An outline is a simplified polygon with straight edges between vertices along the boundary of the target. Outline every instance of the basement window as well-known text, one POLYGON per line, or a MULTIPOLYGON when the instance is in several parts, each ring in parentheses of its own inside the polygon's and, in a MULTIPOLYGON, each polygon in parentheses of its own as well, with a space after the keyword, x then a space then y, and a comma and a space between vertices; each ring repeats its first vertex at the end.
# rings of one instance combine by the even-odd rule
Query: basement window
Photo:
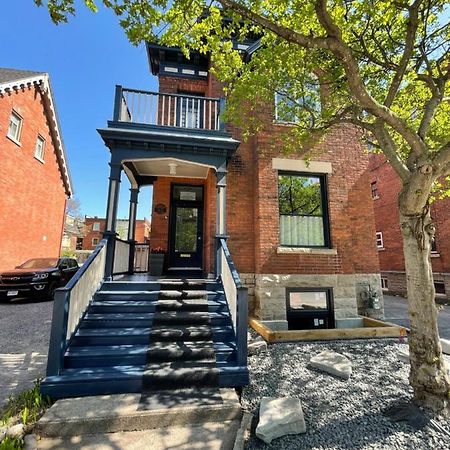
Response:
POLYGON ((435 281, 434 283, 435 291, 436 295, 446 295, 445 283, 442 281, 435 281))
POLYGON ((92 241, 92 246, 97 246, 99 241, 99 239, 97 238, 93 238, 92 241))
POLYGON ((11 114, 9 126, 8 128, 7 137, 14 141, 16 143, 20 144, 20 140, 22 128, 22 124, 23 120, 21 116, 15 111, 13 110, 11 114))
POLYGON ((382 290, 386 290, 387 292, 388 288, 388 278, 386 277, 381 277, 381 284, 382 290))
POLYGON ((288 330, 317 329, 321 329, 334 328, 334 312, 332 294, 332 288, 287 288, 286 293, 288 330))

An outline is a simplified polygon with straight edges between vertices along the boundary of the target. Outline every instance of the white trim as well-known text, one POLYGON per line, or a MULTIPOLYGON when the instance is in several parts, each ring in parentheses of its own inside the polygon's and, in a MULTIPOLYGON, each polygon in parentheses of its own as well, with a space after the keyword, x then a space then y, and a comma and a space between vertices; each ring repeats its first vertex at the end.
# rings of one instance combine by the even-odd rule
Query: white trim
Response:
POLYGON ((301 159, 274 158, 272 160, 272 169, 279 170, 295 172, 301 172, 323 174, 327 174, 332 173, 332 164, 329 162, 315 161, 311 161, 307 162, 301 159))
POLYGON ((34 76, 12 81, 5 83, 0 83, 0 96, 16 91, 17 92, 22 89, 34 87, 39 90, 43 98, 44 109, 47 116, 51 135, 54 144, 61 173, 67 196, 72 196, 73 192, 72 185, 68 168, 64 145, 62 140, 62 136, 58 117, 51 87, 49 76, 46 72, 34 76))
POLYGON ((11 140, 16 143, 20 145, 20 141, 23 125, 23 119, 22 115, 17 112, 14 108, 12 108, 8 125, 7 135, 6 136, 11 140), (17 136, 13 136, 9 135, 10 125, 11 127, 12 118, 14 118, 18 121, 17 132, 17 136))
POLYGON ((376 234, 376 239, 377 249, 382 250, 380 249, 384 249, 384 245, 383 234, 381 231, 377 231, 376 234), (381 244, 379 246, 378 242, 379 240, 381 244))
POLYGON ((178 73, 178 68, 174 67, 166 66, 164 67, 164 71, 174 73, 178 73))
POLYGON ((277 254, 312 254, 321 255, 319 254, 326 255, 338 255, 337 249, 333 248, 329 249, 330 248, 324 248, 304 247, 277 247, 277 254))
POLYGON ((46 162, 45 161, 44 159, 45 151, 46 141, 39 133, 36 139, 35 150, 34 155, 35 159, 36 159, 42 163, 46 162), (42 143, 42 155, 37 156, 38 142, 41 141, 42 143))
POLYGON ((182 73, 185 74, 191 75, 195 75, 195 71, 191 69, 182 69, 182 73))

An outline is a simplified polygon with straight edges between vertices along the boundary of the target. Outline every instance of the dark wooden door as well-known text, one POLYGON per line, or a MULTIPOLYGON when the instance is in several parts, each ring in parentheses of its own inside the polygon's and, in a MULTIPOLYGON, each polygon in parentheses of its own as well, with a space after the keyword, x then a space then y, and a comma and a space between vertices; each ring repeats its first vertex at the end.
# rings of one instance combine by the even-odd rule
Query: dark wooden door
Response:
POLYGON ((178 185, 173 185, 169 227, 169 245, 168 268, 202 268, 203 258, 203 216, 204 212, 203 199, 203 186, 178 185))

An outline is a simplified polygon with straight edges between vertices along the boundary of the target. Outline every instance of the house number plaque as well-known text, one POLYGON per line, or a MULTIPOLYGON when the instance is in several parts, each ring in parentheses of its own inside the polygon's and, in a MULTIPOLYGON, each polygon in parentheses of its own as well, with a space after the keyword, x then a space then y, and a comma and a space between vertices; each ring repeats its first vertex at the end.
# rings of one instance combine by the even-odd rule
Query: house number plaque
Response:
POLYGON ((158 214, 162 214, 166 213, 167 209, 167 208, 164 204, 160 203, 156 205, 155 206, 154 211, 158 214))

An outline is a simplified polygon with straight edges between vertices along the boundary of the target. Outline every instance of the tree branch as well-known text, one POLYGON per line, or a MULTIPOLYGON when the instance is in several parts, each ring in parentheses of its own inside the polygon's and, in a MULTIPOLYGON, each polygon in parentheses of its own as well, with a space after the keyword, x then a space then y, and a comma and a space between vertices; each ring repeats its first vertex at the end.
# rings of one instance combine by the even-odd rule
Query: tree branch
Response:
POLYGON ((397 70, 395 74, 384 102, 384 105, 389 108, 391 107, 399 88, 411 58, 414 48, 416 34, 418 26, 418 12, 422 0, 417 0, 408 8, 409 14, 405 39, 405 48, 397 70))
POLYGON ((433 164, 434 168, 438 174, 438 176, 445 176, 449 175, 450 171, 450 140, 440 148, 433 159, 433 164))
POLYGON ((379 119, 374 125, 373 129, 373 133, 382 148, 384 153, 395 171, 404 182, 410 178, 411 172, 400 158, 397 151, 397 147, 394 141, 383 123, 379 119))

